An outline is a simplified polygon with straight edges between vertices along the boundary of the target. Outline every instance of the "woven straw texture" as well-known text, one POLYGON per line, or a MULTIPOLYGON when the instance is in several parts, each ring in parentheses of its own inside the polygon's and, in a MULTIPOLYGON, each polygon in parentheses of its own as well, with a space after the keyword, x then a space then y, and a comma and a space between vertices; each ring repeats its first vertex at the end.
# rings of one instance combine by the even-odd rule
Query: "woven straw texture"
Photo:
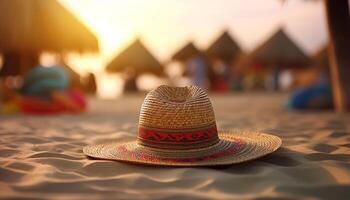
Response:
POLYGON ((220 133, 217 131, 214 112, 209 98, 205 92, 197 86, 179 87, 160 86, 147 95, 142 105, 139 120, 139 131, 137 140, 128 142, 118 142, 106 144, 92 145, 84 148, 84 153, 90 157, 130 162, 157 165, 184 166, 199 166, 231 164, 253 159, 275 151, 281 144, 280 138, 271 135, 254 132, 248 132, 228 131, 220 133))
POLYGON ((237 130, 227 130, 219 133, 220 141, 218 144, 208 148, 194 150, 174 151, 161 151, 143 146, 134 141, 126 142, 113 142, 106 144, 101 144, 88 146, 83 149, 85 154, 91 157, 103 159, 113 160, 152 165, 177 166, 203 166, 226 165, 244 162, 245 161, 252 160, 273 152, 281 146, 282 142, 279 137, 267 134, 256 132, 241 132, 237 130), (223 152, 232 147, 237 151, 230 151, 229 154, 220 156, 216 158, 203 160, 203 155, 206 158, 211 155, 215 155, 219 152, 223 152))
POLYGON ((215 124, 215 115, 210 100, 205 92, 197 86, 179 87, 160 86, 148 94, 145 99, 140 112, 139 125, 147 127, 169 129, 192 129, 215 124))

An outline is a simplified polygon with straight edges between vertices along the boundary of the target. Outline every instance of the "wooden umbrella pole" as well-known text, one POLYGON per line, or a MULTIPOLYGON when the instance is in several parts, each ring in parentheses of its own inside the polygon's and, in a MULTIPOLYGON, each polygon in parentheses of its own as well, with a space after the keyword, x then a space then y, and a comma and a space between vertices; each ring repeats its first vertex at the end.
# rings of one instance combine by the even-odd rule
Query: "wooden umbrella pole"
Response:
POLYGON ((39 52, 29 52, 25 51, 27 52, 21 52, 19 59, 20 59, 20 70, 21 76, 23 76, 24 77, 31 69, 35 67, 40 63, 39 58, 39 52))
POLYGON ((338 112, 350 111, 350 82, 349 80, 350 74, 350 24, 349 9, 348 0, 325 0, 325 6, 327 15, 329 34, 330 42, 329 61, 330 59, 331 73, 333 91, 335 107, 338 112))
POLYGON ((3 63, 2 68, 0 74, 0 76, 6 77, 9 76, 16 76, 20 74, 20 55, 16 52, 4 52, 3 55, 3 63))

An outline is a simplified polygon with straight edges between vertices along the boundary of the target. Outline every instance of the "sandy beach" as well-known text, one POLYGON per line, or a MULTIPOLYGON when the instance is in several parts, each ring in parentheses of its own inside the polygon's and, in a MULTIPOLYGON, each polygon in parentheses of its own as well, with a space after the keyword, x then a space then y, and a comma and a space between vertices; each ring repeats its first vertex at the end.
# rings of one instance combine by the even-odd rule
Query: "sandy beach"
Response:
POLYGON ((143 95, 123 97, 115 100, 99 100, 91 99, 89 112, 81 115, 35 116, 14 115, 10 116, 0 116, 0 199, 302 199, 350 199, 350 114, 337 114, 329 111, 315 112, 284 111, 281 105, 287 95, 275 94, 268 95, 264 94, 236 94, 229 96, 211 96, 217 120, 217 124, 220 129, 258 130, 280 136, 283 140, 283 147, 276 152, 263 158, 241 164, 211 168, 178 168, 145 166, 109 161, 89 159, 82 154, 82 148, 86 145, 105 141, 129 139, 136 136, 139 109, 143 100, 143 95))

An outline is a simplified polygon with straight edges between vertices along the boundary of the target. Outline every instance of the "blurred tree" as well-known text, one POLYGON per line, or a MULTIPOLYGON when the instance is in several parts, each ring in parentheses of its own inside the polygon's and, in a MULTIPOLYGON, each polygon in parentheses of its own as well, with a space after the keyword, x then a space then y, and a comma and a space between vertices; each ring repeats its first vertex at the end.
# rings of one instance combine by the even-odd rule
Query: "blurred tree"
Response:
POLYGON ((329 60, 330 60, 332 82, 333 86, 333 93, 334 97, 335 107, 338 112, 350 111, 350 83, 348 79, 350 75, 350 24, 349 9, 348 0, 325 0, 325 5, 327 17, 330 42, 329 60))
MULTIPOLYGON (((332 81, 333 94, 334 98, 335 107, 336 111, 341 112, 350 111, 350 83, 347 79, 350 75, 350 25, 349 4, 349 0, 324 0, 328 25, 329 39, 329 53, 330 69, 332 81)), ((283 4, 287 0, 278 0, 283 4)))

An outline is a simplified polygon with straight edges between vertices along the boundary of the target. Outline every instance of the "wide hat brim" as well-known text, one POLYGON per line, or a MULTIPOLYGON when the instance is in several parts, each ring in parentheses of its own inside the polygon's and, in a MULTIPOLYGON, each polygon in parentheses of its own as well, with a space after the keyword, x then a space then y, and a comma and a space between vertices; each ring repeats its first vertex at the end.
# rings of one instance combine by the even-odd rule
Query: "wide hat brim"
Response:
POLYGON ((83 151, 87 156, 100 159, 114 160, 142 164, 154 165, 173 166, 205 166, 226 165, 244 162, 255 159, 276 151, 281 146, 282 141, 279 137, 265 133, 255 132, 242 132, 231 130, 227 131, 220 131, 219 134, 220 141, 216 144, 210 147, 198 149, 184 150, 176 150, 156 149, 140 145, 135 141, 112 142, 103 144, 90 145, 85 147, 83 151))

